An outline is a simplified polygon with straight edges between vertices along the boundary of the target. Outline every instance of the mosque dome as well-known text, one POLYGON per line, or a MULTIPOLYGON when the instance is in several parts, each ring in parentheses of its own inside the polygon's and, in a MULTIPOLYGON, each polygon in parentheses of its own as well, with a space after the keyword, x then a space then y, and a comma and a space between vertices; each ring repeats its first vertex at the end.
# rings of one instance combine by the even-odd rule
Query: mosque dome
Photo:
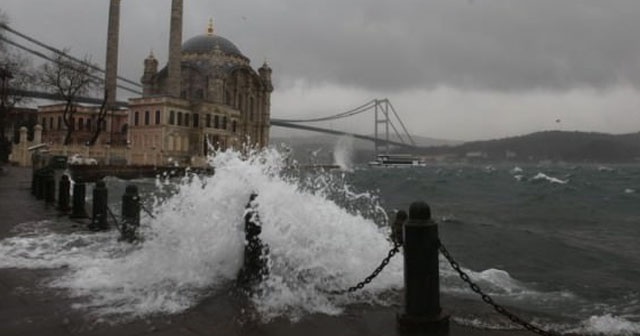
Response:
POLYGON ((196 36, 186 41, 182 46, 183 53, 211 53, 218 49, 225 54, 233 56, 239 56, 243 58, 246 58, 232 42, 222 36, 210 34, 196 36))

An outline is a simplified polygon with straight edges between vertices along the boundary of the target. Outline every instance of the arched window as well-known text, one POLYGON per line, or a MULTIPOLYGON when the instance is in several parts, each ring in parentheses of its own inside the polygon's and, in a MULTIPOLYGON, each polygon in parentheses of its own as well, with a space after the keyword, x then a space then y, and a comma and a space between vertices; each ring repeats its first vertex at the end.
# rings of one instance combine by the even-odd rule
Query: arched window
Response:
POLYGON ((219 127, 219 117, 218 115, 214 115, 214 128, 218 129, 219 127))
POLYGON ((93 130, 92 129, 91 119, 87 118, 86 121, 86 129, 89 131, 93 130))
POLYGON ((237 124, 236 120, 233 120, 232 123, 232 132, 235 133, 236 133, 237 125, 237 124))
POLYGON ((150 113, 149 111, 145 111, 144 120, 145 125, 149 125, 150 123, 150 113))
POLYGON ((45 130, 46 130, 46 119, 44 116, 42 119, 42 129, 45 130))
POLYGON ((175 123, 175 112, 172 110, 171 109, 169 116, 169 123, 170 125, 174 125, 175 123))
POLYGON ((207 114, 206 116, 206 120, 205 125, 208 129, 209 128, 211 127, 211 114, 207 114))
POLYGON ((198 128, 199 126, 199 114, 195 113, 194 115, 193 113, 193 126, 194 128, 198 128))
POLYGON ((190 125, 190 115, 187 113, 185 113, 184 116, 184 126, 189 127, 190 125))
POLYGON ((225 115, 222 120, 222 129, 226 130, 227 128, 227 118, 225 115))
POLYGON ((160 124, 160 110, 156 110, 155 113, 155 124, 158 125, 160 124))
POLYGON ((134 113, 134 126, 138 126, 139 124, 139 112, 137 111, 135 112, 134 113))
POLYGON ((178 112, 177 115, 177 126, 182 126, 182 119, 183 115, 182 112, 178 112))
POLYGON ((83 130, 84 128, 84 120, 83 118, 79 118, 78 121, 78 126, 79 130, 83 130))

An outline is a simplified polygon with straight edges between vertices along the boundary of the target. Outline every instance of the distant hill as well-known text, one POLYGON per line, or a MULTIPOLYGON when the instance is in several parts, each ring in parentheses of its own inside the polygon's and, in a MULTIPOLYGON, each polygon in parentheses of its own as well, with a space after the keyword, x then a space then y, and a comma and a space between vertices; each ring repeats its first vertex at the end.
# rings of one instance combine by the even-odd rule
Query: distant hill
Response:
POLYGON ((489 160, 506 160, 535 161, 546 160, 576 162, 635 162, 640 161, 640 132, 636 133, 617 135, 601 133, 585 132, 546 131, 520 136, 494 140, 469 142, 456 146, 439 146, 420 151, 424 154, 447 154, 454 155, 459 158, 470 157, 478 157, 489 160))

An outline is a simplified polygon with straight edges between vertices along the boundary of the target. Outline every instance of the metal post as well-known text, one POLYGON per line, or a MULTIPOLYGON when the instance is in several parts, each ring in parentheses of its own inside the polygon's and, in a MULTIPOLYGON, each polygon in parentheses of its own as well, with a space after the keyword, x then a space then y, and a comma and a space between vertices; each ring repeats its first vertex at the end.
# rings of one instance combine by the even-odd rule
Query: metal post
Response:
POLYGON ((86 212, 85 206, 86 186, 84 182, 79 178, 77 178, 73 187, 72 213, 69 218, 88 218, 88 214, 86 212))
POLYGON ((70 209, 69 203, 70 199, 70 180, 68 175, 63 175, 59 181, 58 196, 58 210, 65 213, 69 211, 70 209))
POLYGON ((37 170, 36 169, 35 178, 35 182, 34 195, 36 199, 41 200, 44 198, 43 179, 43 169, 41 168, 37 170))
POLYGON ((121 213, 122 217, 121 240, 132 242, 138 239, 138 229, 140 225, 140 214, 141 208, 137 186, 130 184, 126 188, 125 192, 122 197, 122 209, 121 213))
POLYGON ((254 193, 250 195, 250 199, 245 208, 245 213, 244 217, 245 223, 245 238, 244 261, 243 266, 238 276, 237 283, 242 287, 247 288, 257 284, 269 274, 267 262, 268 247, 264 244, 260 238, 261 228, 261 224, 255 202, 254 202, 258 195, 254 193))
POLYGON ((448 335, 449 321, 449 315, 440 308, 438 248, 439 244, 437 224, 431 220, 431 212, 429 206, 426 202, 413 202, 409 210, 409 219, 404 228, 404 269, 405 291, 405 308, 403 313, 398 314, 398 327, 404 331, 415 331, 428 332, 440 335, 448 335))
POLYGON ((47 169, 43 179, 43 189, 44 199, 46 203, 51 203, 51 204, 55 203, 55 193, 56 189, 55 184, 55 179, 53 170, 47 169))
POLYGON ((109 228, 107 220, 107 213, 108 191, 106 185, 104 181, 98 181, 93 191, 92 221, 88 227, 92 230, 106 230, 109 228))

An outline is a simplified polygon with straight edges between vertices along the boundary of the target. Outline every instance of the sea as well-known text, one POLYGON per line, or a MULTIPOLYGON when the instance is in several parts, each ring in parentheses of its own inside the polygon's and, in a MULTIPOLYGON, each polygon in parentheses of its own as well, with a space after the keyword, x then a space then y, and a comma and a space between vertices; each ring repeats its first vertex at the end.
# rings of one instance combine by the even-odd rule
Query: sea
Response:
MULTIPOLYGON (((413 201, 428 202, 443 245, 479 288, 505 309, 544 329, 588 335, 639 335, 640 327, 640 165, 611 165, 559 163, 433 164, 425 167, 383 168, 340 163, 343 169, 317 171, 293 164, 275 149, 242 153, 230 151, 220 152, 210 159, 216 173, 211 176, 190 175, 179 179, 164 177, 126 181, 106 177, 110 195, 109 207, 118 213, 120 196, 129 182, 139 186, 145 210, 141 222, 141 242, 133 245, 118 241, 118 232, 57 231, 50 228, 64 224, 64 218, 22 224, 15 229, 14 236, 0 240, 0 268, 56 269, 55 275, 41 284, 78 300, 72 307, 87 315, 115 321, 161 314, 177 314, 195 306, 214 293, 228 290, 242 265, 244 244, 243 217, 250 194, 257 193, 256 203, 262 228, 261 238, 269 247, 269 275, 250 298, 261 323, 282 317, 294 322, 312 314, 342 315, 348 307, 363 305, 401 307, 403 299, 403 255, 399 252, 371 283, 350 295, 335 295, 330 292, 350 287, 369 276, 391 249, 389 224, 398 210, 407 210, 413 201)), ((456 323, 483 329, 510 330, 520 329, 486 305, 441 255, 439 268, 442 305, 456 323)))

